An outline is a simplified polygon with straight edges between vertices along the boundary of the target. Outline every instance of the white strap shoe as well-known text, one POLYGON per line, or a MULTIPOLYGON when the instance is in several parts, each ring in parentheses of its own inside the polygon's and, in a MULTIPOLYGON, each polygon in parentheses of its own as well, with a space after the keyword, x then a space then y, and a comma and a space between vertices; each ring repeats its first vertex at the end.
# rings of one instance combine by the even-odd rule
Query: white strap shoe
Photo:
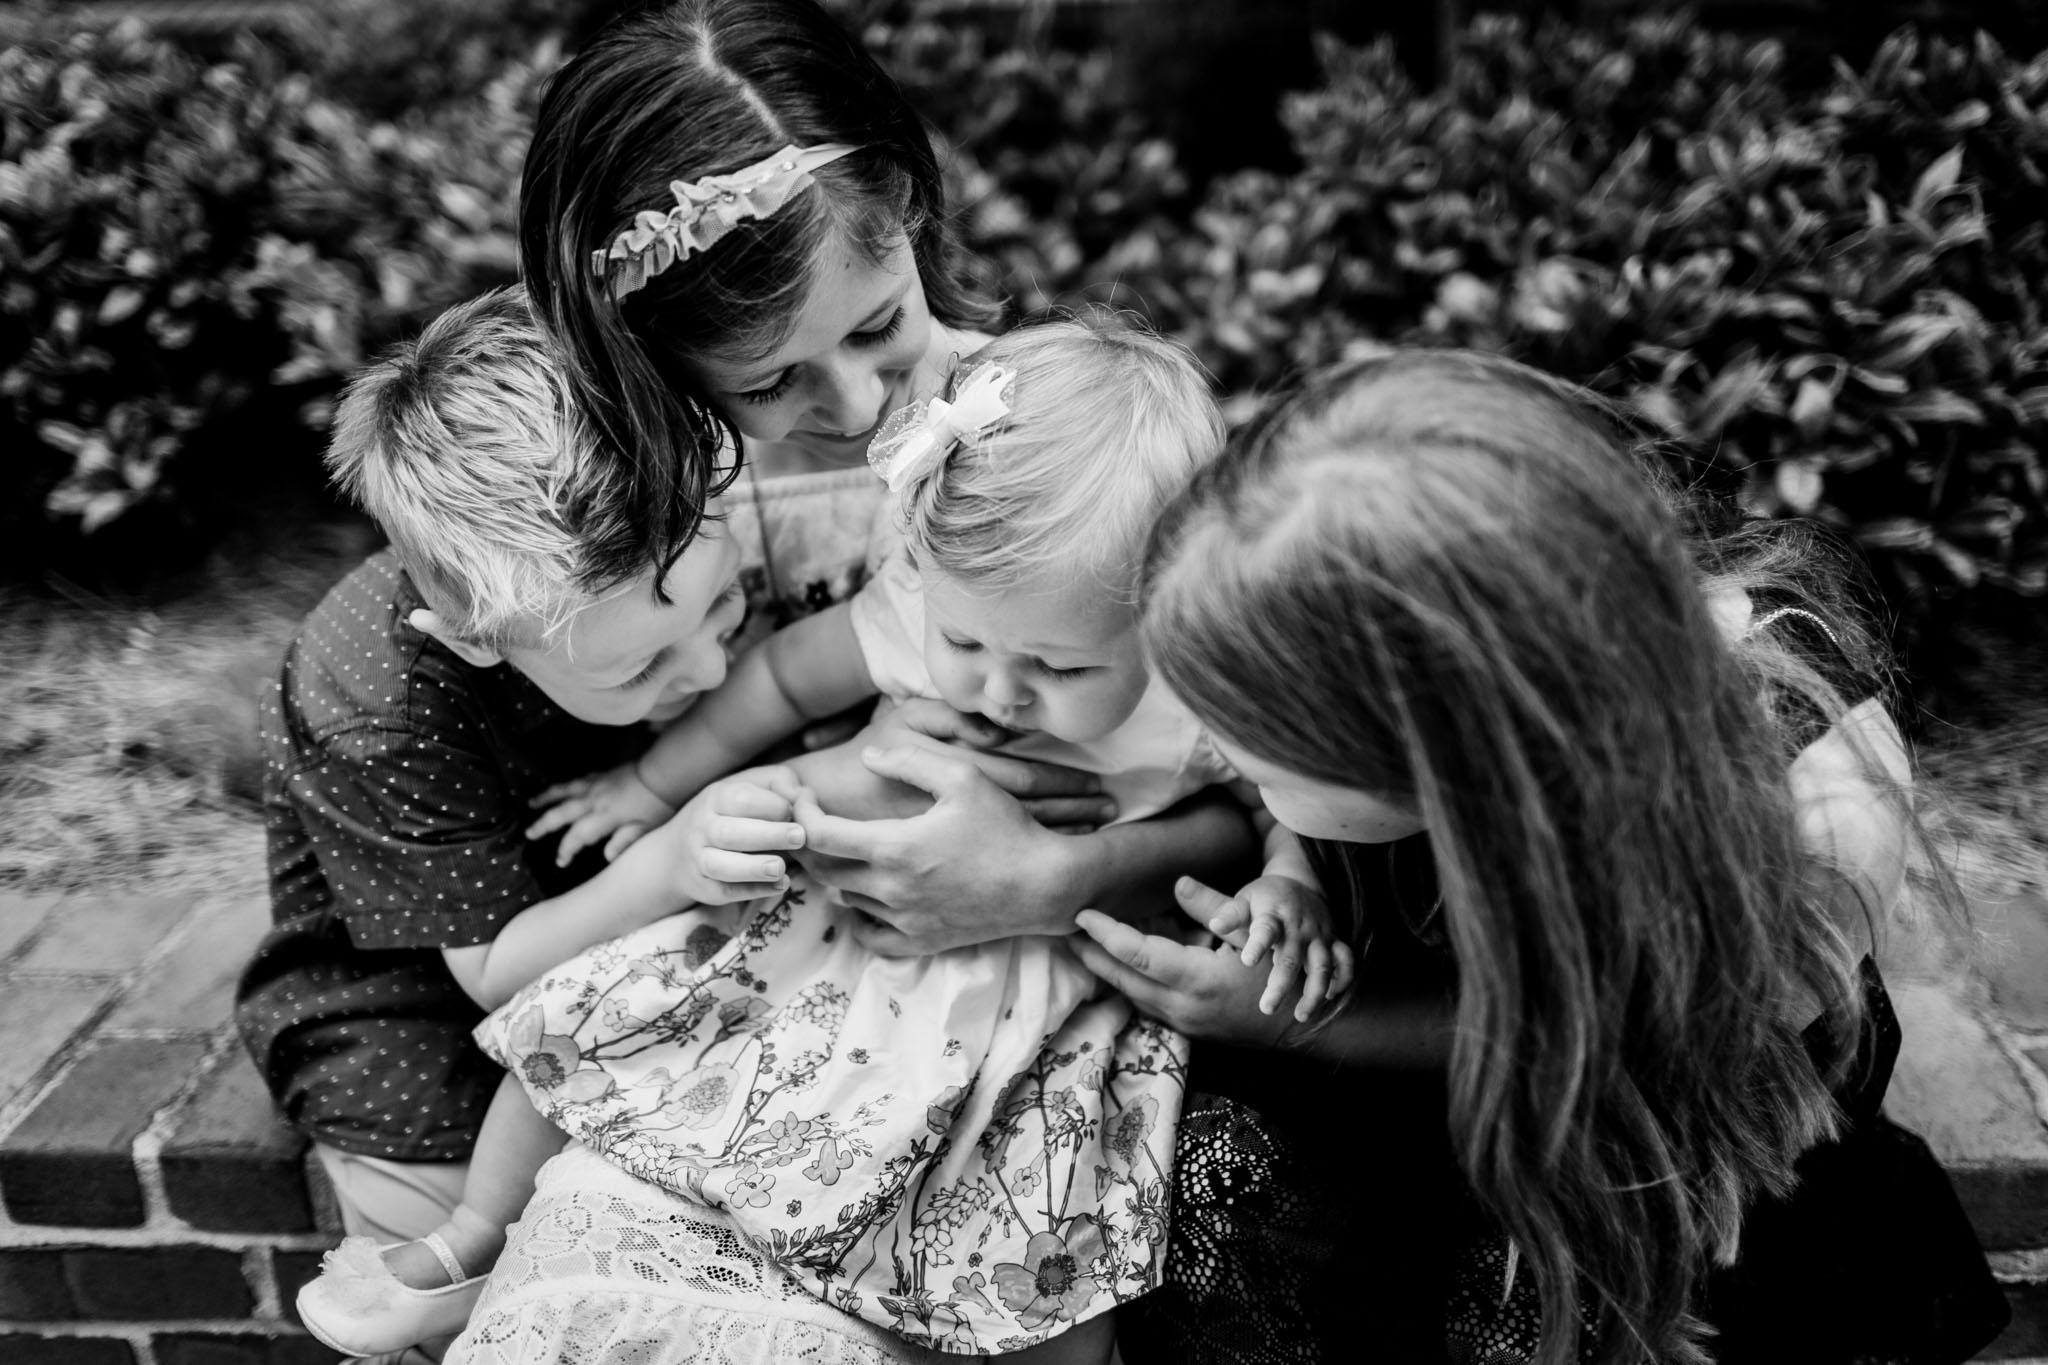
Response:
POLYGON ((348 1356, 371 1356, 400 1350, 430 1339, 451 1337, 463 1330, 486 1280, 469 1276, 442 1238, 432 1233, 420 1239, 450 1275, 451 1284, 431 1289, 415 1289, 399 1281, 382 1258, 384 1248, 365 1237, 347 1237, 324 1257, 321 1274, 301 1288, 297 1297, 298 1315, 309 1332, 324 1344, 348 1356))

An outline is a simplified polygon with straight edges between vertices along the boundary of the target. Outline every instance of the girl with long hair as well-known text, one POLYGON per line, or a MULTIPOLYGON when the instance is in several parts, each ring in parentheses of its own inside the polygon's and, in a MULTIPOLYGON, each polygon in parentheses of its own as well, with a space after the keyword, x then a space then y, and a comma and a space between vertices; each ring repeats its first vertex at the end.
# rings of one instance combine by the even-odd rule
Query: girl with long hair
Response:
MULTIPOLYGON (((1319 374, 1235 441, 1160 521, 1149 552, 1143 627, 1149 658, 1282 823, 1310 841, 1329 887, 1348 886, 1362 983, 1346 1013, 1309 1037, 1243 1008, 1245 984, 1231 959, 1083 914, 1090 961, 1113 983, 1184 1031, 1349 1062, 1259 1097, 1280 1158, 1308 1188, 1324 1170, 1346 1217, 1295 1219, 1295 1242, 1222 1227, 1200 1249, 1222 1264, 1249 1238, 1294 1256, 1294 1271, 1267 1278, 1386 1358, 1506 1362, 1961 1361, 1996 1334, 2005 1309, 1943 1174, 1923 1145, 1877 1112, 1899 1042, 1871 953, 1897 908, 1898 868, 1913 836, 1903 752, 1871 696, 1871 650, 1824 562, 1720 537, 1642 474, 1620 432, 1589 399, 1512 361, 1414 350, 1319 374), (1374 1173, 1380 1127, 1445 1128, 1449 1150, 1404 1149, 1410 1170, 1374 1173), (1439 1082, 1405 1090, 1372 1088, 1403 1067, 1439 1082)), ((1230 1315, 1213 1274, 1183 1283, 1185 1321, 1230 1315)), ((1183 905, 1228 935, 1237 930, 1216 891, 1185 884, 1183 905)), ((1217 1216, 1196 1199, 1175 1208, 1197 1230, 1217 1216)), ((1182 1359, 1250 1359, 1195 1346, 1182 1359)))

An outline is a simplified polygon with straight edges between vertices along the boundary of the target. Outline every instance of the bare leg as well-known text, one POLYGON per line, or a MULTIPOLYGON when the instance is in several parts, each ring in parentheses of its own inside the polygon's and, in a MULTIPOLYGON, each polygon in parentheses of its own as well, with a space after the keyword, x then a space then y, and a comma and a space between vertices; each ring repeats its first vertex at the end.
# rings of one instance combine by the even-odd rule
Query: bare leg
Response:
POLYGON ((1001 1357, 1006 1362, 1013 1361, 1021 1365, 1109 1365, 1115 1354, 1114 1311, 1102 1313, 1047 1341, 1001 1357))
MULTIPOLYGON (((437 1230, 470 1277, 486 1274, 502 1250, 509 1225, 517 1220, 532 1195, 538 1169, 563 1148, 566 1137, 533 1107, 523 1089, 509 1073, 502 1082, 486 1115, 471 1160, 461 1202, 437 1230)), ((387 1248, 383 1258, 395 1277, 410 1288, 429 1289, 447 1285, 451 1279, 431 1249, 415 1240, 387 1248)))

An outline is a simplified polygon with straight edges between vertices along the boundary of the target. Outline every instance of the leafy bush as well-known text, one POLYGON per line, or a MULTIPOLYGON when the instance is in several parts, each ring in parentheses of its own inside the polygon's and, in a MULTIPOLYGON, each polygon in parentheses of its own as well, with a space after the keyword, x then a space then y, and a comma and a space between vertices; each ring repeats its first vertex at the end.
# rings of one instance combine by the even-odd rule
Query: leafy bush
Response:
POLYGON ((317 89, 375 121, 397 121, 417 111, 442 109, 459 102, 481 97, 510 67, 524 62, 539 45, 582 30, 592 17, 621 7, 617 0, 438 0, 430 5, 395 3, 390 0, 322 0, 285 29, 282 46, 291 65, 310 74, 317 89))
MULTIPOLYGON (((326 395, 378 349, 458 300, 516 279, 515 208, 519 178, 541 79, 560 57, 554 42, 543 39, 529 56, 507 63, 477 97, 410 114, 394 122, 372 122, 340 105, 321 105, 298 132, 286 172, 277 181, 278 210, 274 230, 256 239, 246 287, 275 296, 292 354, 271 376, 274 383, 309 386, 316 396, 326 395)), ((317 426, 325 406, 316 401, 311 410, 317 426)))
MULTIPOLYGON (((914 4, 894 3, 855 16, 864 41, 932 124, 965 244, 989 269, 991 286, 1026 314, 1070 296, 1090 279, 1111 279, 1130 264, 1144 274, 1154 261, 1125 262, 1118 253, 1178 232, 1195 199, 1173 145, 1158 133, 1149 114, 1133 105, 1115 53, 1101 46, 1070 47, 1037 25, 1002 34, 989 26, 934 18, 914 4)), ((1126 300, 1149 309, 1149 298, 1126 300)))
POLYGON ((2048 268, 2048 57, 2017 64, 1985 38, 1966 48, 1896 35, 1862 72, 1843 70, 1819 92, 1787 90, 1775 44, 1752 45, 1663 17, 1632 22, 1618 40, 1560 26, 1480 19, 1440 89, 1417 91, 1386 48, 1326 46, 1324 86, 1289 100, 1282 112, 1304 164, 1295 175, 1249 172, 1212 184, 1188 236, 1157 239, 1158 274, 1181 285, 1178 310, 1161 319, 1191 339, 1231 390, 1253 389, 1364 347, 1405 341, 1499 349, 1637 404, 1765 514, 1812 513, 1839 525, 1871 551, 1887 591, 1918 629, 1934 594, 1981 585, 2036 597, 2048 591, 2048 334, 2040 312, 2048 268))
POLYGON ((103 31, 43 32, 0 52, 0 426, 11 454, 0 487, 9 561, 33 570, 78 553, 80 534, 96 538, 95 558, 121 558, 122 534, 157 525, 144 553, 167 553, 162 514, 173 522, 169 544, 200 545, 223 484, 294 447, 301 403, 317 418, 338 382, 375 347, 456 299, 514 276, 510 215, 539 72, 555 59, 552 45, 499 67, 482 96, 379 123, 329 98, 274 50, 243 42, 230 59, 206 63, 132 26, 103 31), (180 460, 195 445, 207 459, 180 460))
MULTIPOLYGON (((1280 111, 1298 164, 1193 181, 1158 118, 1132 99, 1112 52, 1060 39, 1031 7, 1014 26, 936 16, 907 0, 844 0, 841 9, 935 121, 966 239, 1022 310, 1082 295, 1134 306, 1189 340, 1239 401, 1305 367, 1389 342, 1498 348, 1636 403, 1760 512, 1824 516, 1867 546, 1912 629, 1939 595, 1973 587, 2021 597, 2048 594, 2048 329, 2048 58, 2018 63, 1994 46, 1894 37, 1866 64, 1809 89, 1787 78, 1781 50, 1659 17, 1604 31, 1481 18, 1437 87, 1418 89, 1388 45, 1323 44, 1323 80, 1280 111)), ((205 62, 136 32, 43 37, 0 53, 0 423, 12 452, 1 487, 11 552, 35 554, 49 516, 104 537, 142 507, 192 508, 207 471, 319 421, 339 381, 371 351, 454 299, 512 277, 512 207, 538 81, 560 56, 553 29, 604 9, 563 0, 464 0, 461 15, 501 14, 499 25, 379 26, 385 0, 353 0, 327 37, 205 62), (419 108, 399 107, 430 68, 419 108)))
POLYGON ((161 492, 167 464, 189 434, 218 424, 242 405, 282 353, 281 333, 266 302, 237 287, 236 267, 271 221, 285 129, 305 111, 307 90, 272 70, 200 67, 166 46, 127 31, 78 35, 50 45, 16 44, 0 59, 0 406, 0 424, 12 454, 5 499, 9 546, 38 538, 44 509, 93 531, 161 492))

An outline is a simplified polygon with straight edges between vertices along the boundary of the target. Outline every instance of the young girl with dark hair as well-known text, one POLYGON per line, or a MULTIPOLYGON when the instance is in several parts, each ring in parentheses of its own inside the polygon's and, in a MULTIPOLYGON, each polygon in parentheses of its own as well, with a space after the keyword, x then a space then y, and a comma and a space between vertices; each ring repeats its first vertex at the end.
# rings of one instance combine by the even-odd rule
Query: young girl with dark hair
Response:
POLYGON ((663 562, 689 541, 708 496, 750 462, 758 475, 857 467, 882 415, 930 391, 949 357, 976 349, 1000 311, 967 282, 945 213, 941 175, 924 125, 874 59, 824 11, 804 0, 682 0, 645 6, 599 32, 547 85, 524 170, 520 206, 521 270, 538 312, 563 345, 578 398, 613 446, 630 454, 640 544, 621 548, 663 562), (805 157, 808 188, 763 213, 740 181, 774 175, 786 152, 805 157))
MULTIPOLYGON (((898 87, 812 0, 680 0, 642 6, 594 37, 548 84, 522 191, 522 255, 533 305, 559 351, 573 408, 594 428, 606 498, 558 509, 579 540, 575 560, 585 589, 650 578, 657 601, 705 517, 726 517, 755 632, 845 598, 860 581, 879 490, 863 463, 868 437, 887 410, 934 394, 955 357, 978 349, 995 311, 959 281, 930 144, 898 87)), ((1153 819, 1069 834, 1050 826, 1101 826, 1116 814, 1093 775, 985 752, 1009 736, 935 702, 912 701, 872 724, 860 743, 803 754, 792 763, 826 810, 873 821, 851 826, 830 855, 811 850, 807 869, 873 914, 861 935, 882 953, 926 953, 993 935, 962 932, 963 908, 1004 905, 1004 932, 1067 932, 1078 907, 1141 891, 1191 860, 1211 867, 1254 850, 1250 827, 1229 801, 1195 802, 1153 819)), ((475 1092, 429 1091, 416 1112, 389 1113, 345 1078, 330 1087, 347 1151, 336 1185, 347 1230, 375 1237, 408 1290, 436 1294, 464 1270, 420 1261, 421 1242, 459 1200, 480 1118, 475 1092), (431 1151, 390 1141, 418 1129, 432 1133, 431 1151)), ((477 1000, 462 963, 489 952, 501 907, 470 903, 471 881, 437 885, 434 927, 378 944, 321 944, 277 963, 267 987, 291 1002, 274 1029, 300 1038, 417 1008, 409 995, 330 989, 337 952, 373 976, 431 981, 435 1064, 470 1081, 490 1073, 466 1034, 477 1000)), ((495 774, 471 807, 420 808, 395 795, 391 819, 437 830, 454 813, 490 837, 493 856, 534 818, 527 799, 575 769, 495 774)), ((585 885, 591 861, 561 870, 550 845, 502 857, 518 874, 511 909, 540 900, 540 885, 585 885)), ((616 699, 641 700, 676 670, 672 650, 610 685, 616 699)), ((289 1056, 274 1069, 281 1099, 328 1075, 324 1057, 289 1056)), ((386 918, 412 913, 410 882, 370 879, 364 894, 386 918)), ((760 1284, 777 1282, 757 1254, 738 1252, 760 1284)), ((361 821, 341 832, 375 844, 383 833, 361 821)), ((348 938, 336 920, 320 921, 327 940, 348 938)), ((558 1212, 545 1188, 536 1218, 558 1212)), ((592 1189, 574 1177, 554 1192, 592 1189)))
MULTIPOLYGON (((863 464, 869 440, 888 411, 936 394, 954 359, 979 349, 998 311, 968 283, 945 213, 940 172, 924 127, 894 82, 815 0, 678 0, 641 6, 601 32, 552 78, 544 95, 521 191, 521 265, 537 312, 561 343, 574 394, 630 466, 631 516, 590 549, 592 565, 669 561, 687 545, 711 491, 732 482, 731 534, 748 549, 744 577, 753 611, 740 643, 847 597, 868 571, 863 551, 881 496, 863 464)), ((828 810, 874 821, 825 856, 813 849, 811 870, 877 915, 872 941, 893 954, 925 953, 989 938, 976 907, 1000 901, 1044 932, 1065 932, 1077 908, 1157 883, 1192 857, 1210 866, 1253 852, 1250 830, 1227 803, 1199 801, 1165 816, 1077 837, 1051 835, 1011 795, 1037 798, 1032 813, 1099 825, 1115 812, 1086 777, 1057 767, 1003 764, 984 753, 1003 733, 941 708, 909 706, 859 745, 805 755, 798 768, 828 810)), ((550 813, 574 828, 575 798, 550 813)))
MULTIPOLYGON (((1322 373, 1233 444, 1161 520, 1149 554, 1143 619, 1148 656, 1282 823, 1310 841, 1329 887, 1349 885, 1361 984, 1345 1014, 1306 1039, 1252 1013, 1234 960, 1083 914, 1090 962, 1135 1000, 1191 1035, 1303 1049, 1238 1070, 1198 1045, 1191 1087, 1235 1091, 1234 1141, 1270 1141, 1274 1172, 1226 1209, 1183 1180, 1175 1210, 1179 1283, 1155 1298, 1149 1333, 1124 1337, 1132 1361, 1354 1358, 1516 1362, 1963 1361, 1998 1332, 2006 1309, 1942 1172, 1925 1147, 1878 1112, 1899 1038, 1871 953, 1898 906, 1898 870, 1914 838, 1903 749, 1871 697, 1870 648, 1821 564, 1784 555, 1767 575, 1740 541, 1708 539, 1689 552, 1677 518, 1596 408, 1556 382, 1500 358, 1418 350, 1322 373), (1248 1297, 1296 1303, 1316 1330, 1298 1337, 1248 1297)), ((1189 883, 1182 902, 1208 922, 1221 897, 1189 883)))

